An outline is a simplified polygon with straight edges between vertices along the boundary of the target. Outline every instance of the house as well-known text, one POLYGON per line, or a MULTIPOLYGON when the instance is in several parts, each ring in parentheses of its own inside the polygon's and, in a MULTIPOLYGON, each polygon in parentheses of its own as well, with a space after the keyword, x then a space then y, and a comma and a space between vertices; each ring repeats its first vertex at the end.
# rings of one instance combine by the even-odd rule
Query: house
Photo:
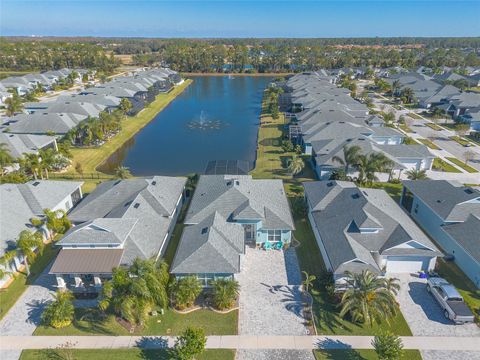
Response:
POLYGON ((204 175, 200 178, 191 203, 185 219, 185 227, 170 271, 177 277, 189 275, 197 275, 207 287, 209 280, 219 277, 226 278, 231 278, 240 272, 241 259, 244 253, 245 245, 267 249, 280 249, 290 244, 294 225, 285 191, 281 180, 274 180, 254 179, 248 175, 204 175))
POLYGON ((321 252, 326 268, 333 273, 336 283, 341 285, 346 271, 355 272, 369 270, 380 275, 391 273, 412 273, 433 270, 435 266, 437 256, 442 256, 436 247, 384 190, 358 188, 354 183, 338 181, 317 181, 303 184, 305 191, 305 198, 308 205, 308 215, 316 240, 321 252))
POLYGON ((471 187, 443 180, 420 180, 418 181, 404 181, 401 204, 410 215, 441 248, 445 253, 454 257, 455 262, 479 289, 480 287, 480 191, 471 187))
MULTIPOLYGON (((30 222, 32 218, 44 216, 44 209, 69 211, 73 207, 80 201, 82 197, 81 182, 42 180, 36 180, 23 184, 0 184, 0 191, 0 258, 8 251, 15 249, 15 243, 20 232, 24 230, 36 230, 30 222)), ((19 270, 24 259, 17 255, 8 266, 13 271, 19 270)), ((40 230, 46 240, 49 236, 48 231, 44 226, 40 230)), ((0 279, 0 284, 3 285, 9 279, 0 279)))
POLYGON ((6 147, 9 151, 11 156, 16 159, 22 157, 26 153, 32 153, 37 154, 39 150, 50 148, 55 149, 53 150, 58 151, 56 139, 54 136, 42 135, 19 134, 15 134, 0 132, 0 144, 6 144, 6 147))
POLYGON ((88 116, 70 113, 52 113, 36 112, 32 114, 19 114, 9 118, 4 125, 8 128, 8 132, 18 134, 32 134, 43 135, 52 133, 58 135, 64 135, 77 126, 81 122, 87 118, 88 116))
POLYGON ((76 291, 98 291, 103 280, 111 278, 113 267, 131 265, 136 258, 145 259, 156 259, 164 254, 184 200, 185 178, 156 176, 149 178, 107 181, 101 184, 90 194, 69 214, 69 218, 75 226, 68 231, 58 244, 61 249, 50 271, 57 279, 58 286, 76 291))

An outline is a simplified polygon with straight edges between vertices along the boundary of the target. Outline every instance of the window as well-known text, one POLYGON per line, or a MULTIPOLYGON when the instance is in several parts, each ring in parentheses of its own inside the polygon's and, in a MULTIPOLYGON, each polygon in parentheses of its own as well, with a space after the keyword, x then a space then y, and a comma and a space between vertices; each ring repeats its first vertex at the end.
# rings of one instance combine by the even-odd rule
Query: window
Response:
POLYGON ((276 242, 281 241, 281 230, 268 230, 268 241, 271 242, 276 242))

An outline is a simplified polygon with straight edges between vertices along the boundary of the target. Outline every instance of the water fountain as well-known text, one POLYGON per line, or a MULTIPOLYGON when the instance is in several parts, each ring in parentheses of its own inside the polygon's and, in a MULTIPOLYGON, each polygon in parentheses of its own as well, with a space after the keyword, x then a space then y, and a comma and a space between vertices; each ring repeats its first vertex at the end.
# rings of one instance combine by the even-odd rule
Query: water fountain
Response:
POLYGON ((188 123, 188 127, 191 129, 208 130, 217 130, 221 128, 222 124, 222 122, 218 120, 208 120, 206 114, 202 109, 199 118, 199 120, 195 120, 188 123))

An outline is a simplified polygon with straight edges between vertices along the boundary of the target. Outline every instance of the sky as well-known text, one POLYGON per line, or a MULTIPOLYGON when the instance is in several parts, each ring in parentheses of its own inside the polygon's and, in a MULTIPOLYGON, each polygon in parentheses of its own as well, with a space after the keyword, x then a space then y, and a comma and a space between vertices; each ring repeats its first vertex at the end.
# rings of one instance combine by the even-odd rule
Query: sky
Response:
POLYGON ((81 1, 71 0, 44 1, 0 0, 0 36, 74 36, 131 37, 369 37, 410 36, 480 36, 480 1, 424 0, 409 1, 389 0, 379 1, 347 0, 275 1, 264 0, 254 1, 235 1, 231 0, 215 1, 178 1, 85 0, 81 1))

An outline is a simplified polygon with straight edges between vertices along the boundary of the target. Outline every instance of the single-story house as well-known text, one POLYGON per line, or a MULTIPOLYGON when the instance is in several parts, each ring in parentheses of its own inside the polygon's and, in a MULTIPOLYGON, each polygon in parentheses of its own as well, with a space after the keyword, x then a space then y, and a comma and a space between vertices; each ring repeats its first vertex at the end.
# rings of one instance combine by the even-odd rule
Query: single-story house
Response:
POLYGON ((208 285, 208 279, 219 277, 232 277, 240 271, 241 258, 244 253, 244 246, 249 245, 257 248, 274 249, 281 249, 291 242, 294 225, 287 198, 281 180, 254 179, 248 175, 204 175, 200 178, 184 221, 186 226, 182 235, 172 266, 172 273, 179 277, 195 274, 204 280, 204 285, 208 285))
MULTIPOLYGON (((22 184, 0 184, 0 257, 4 256, 5 252, 15 249, 15 243, 20 232, 24 230, 29 230, 34 231, 38 230, 31 223, 31 219, 44 216, 44 209, 57 210, 63 210, 67 212, 79 202, 82 197, 81 182, 42 180, 35 180, 22 184)), ((7 267, 13 271, 18 270, 23 262, 23 258, 17 255, 7 267)), ((46 240, 49 236, 47 229, 43 227, 39 229, 46 240)), ((8 279, 0 279, 0 284, 3 285, 8 279)))
POLYGON ((401 204, 411 216, 441 248, 446 254, 453 256, 455 262, 479 289, 480 287, 480 191, 468 186, 464 186, 459 183, 443 180, 419 180, 417 181, 404 181, 401 204))
POLYGON ((54 136, 43 135, 15 134, 0 132, 0 144, 4 143, 9 151, 11 156, 16 159, 22 157, 26 153, 32 153, 37 154, 39 150, 50 148, 55 149, 53 150, 58 151, 56 139, 54 136))
POLYGON ((81 292, 90 291, 97 292, 103 280, 111 278, 113 267, 131 265, 136 258, 145 259, 157 259, 164 254, 184 200, 185 178, 155 176, 150 178, 143 178, 107 181, 101 184, 90 194, 69 214, 69 218, 75 226, 70 229, 58 243, 61 249, 50 271, 57 279, 58 286, 81 292))
POLYGON ((388 273, 412 273, 433 270, 435 266, 437 256, 441 256, 440 252, 428 238, 384 190, 359 188, 354 183, 339 181, 317 181, 303 184, 305 191, 305 197, 308 207, 308 215, 316 240, 321 252, 327 270, 332 271, 337 284, 341 284, 346 271, 357 272, 368 270, 381 275, 388 273))

